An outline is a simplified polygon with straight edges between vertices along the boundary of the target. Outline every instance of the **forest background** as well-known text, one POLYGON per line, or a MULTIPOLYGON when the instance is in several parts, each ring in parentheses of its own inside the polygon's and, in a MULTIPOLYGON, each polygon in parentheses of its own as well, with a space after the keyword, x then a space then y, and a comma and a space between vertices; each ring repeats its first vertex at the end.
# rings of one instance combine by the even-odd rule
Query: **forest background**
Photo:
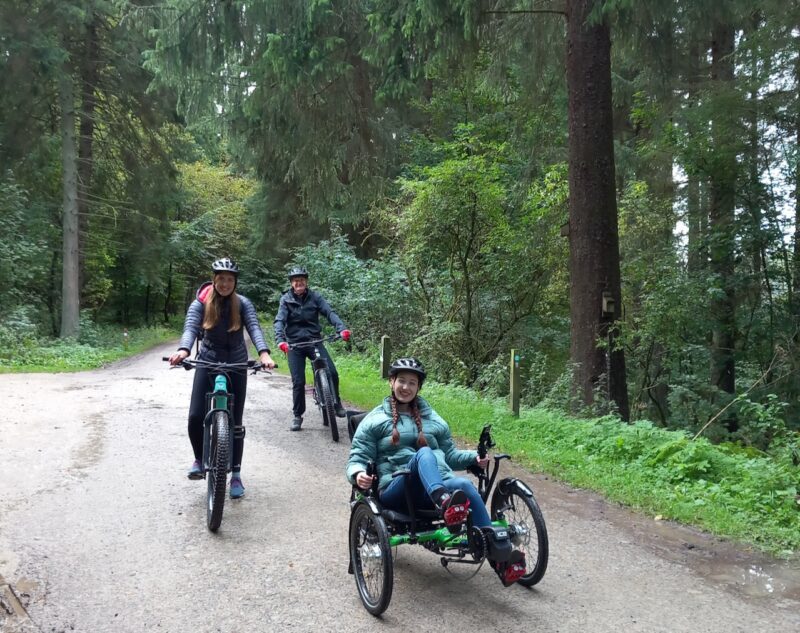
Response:
MULTIPOLYGON (((779 514, 785 528, 799 527, 800 447, 800 194, 800 8, 795 3, 686 0, 354 0, 241 1, 5 0, 0 8, 0 370, 89 366, 173 335, 214 257, 231 256, 243 269, 240 287, 270 324, 290 264, 301 263, 356 336, 354 353, 374 358, 381 335, 389 334, 396 352, 419 355, 438 381, 492 398, 508 395, 509 350, 521 353, 523 405, 609 430, 597 451, 671 469, 671 485, 736 486, 765 463, 771 475, 739 490, 743 503, 779 514), (645 450, 626 434, 626 422, 637 437, 664 430, 645 450)), ((798 535, 771 547, 794 549, 798 535)))

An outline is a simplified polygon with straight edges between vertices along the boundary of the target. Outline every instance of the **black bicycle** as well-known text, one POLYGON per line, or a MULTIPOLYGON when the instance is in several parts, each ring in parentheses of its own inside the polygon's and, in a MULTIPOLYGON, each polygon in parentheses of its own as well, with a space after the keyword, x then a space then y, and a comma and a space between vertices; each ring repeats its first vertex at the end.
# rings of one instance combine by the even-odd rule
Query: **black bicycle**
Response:
POLYGON ((332 342, 341 339, 340 334, 334 334, 314 340, 288 344, 290 349, 313 348, 312 368, 313 374, 313 399, 315 404, 321 411, 324 426, 330 426, 333 442, 339 442, 339 433, 335 409, 335 393, 332 378, 326 360, 321 355, 319 348, 320 343, 332 342))
MULTIPOLYGON (((243 437, 243 426, 234 424, 233 409, 234 394, 228 391, 229 373, 251 370, 253 374, 261 371, 270 373, 259 361, 251 360, 241 363, 224 363, 185 358, 179 365, 185 369, 204 368, 216 373, 213 390, 206 394, 206 415, 204 421, 202 475, 207 481, 207 526, 210 531, 216 532, 221 524, 226 493, 227 474, 232 471, 233 449, 233 437, 243 437)), ((161 359, 169 362, 168 356, 161 359)))

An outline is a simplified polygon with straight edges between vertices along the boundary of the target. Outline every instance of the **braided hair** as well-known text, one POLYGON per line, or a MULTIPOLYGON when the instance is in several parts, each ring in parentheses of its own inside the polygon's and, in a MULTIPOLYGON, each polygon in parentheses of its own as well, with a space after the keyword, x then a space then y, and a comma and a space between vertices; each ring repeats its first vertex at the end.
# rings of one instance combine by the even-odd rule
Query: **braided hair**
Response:
MULTIPOLYGON (((418 434, 417 443, 418 447, 427 446, 427 441, 423 432, 422 425, 422 420, 416 397, 410 404, 412 420, 414 420, 418 430, 418 434)), ((398 445, 400 436, 397 427, 399 420, 399 414, 397 406, 398 401, 392 392, 390 400, 393 428, 392 426, 391 444, 398 445)))

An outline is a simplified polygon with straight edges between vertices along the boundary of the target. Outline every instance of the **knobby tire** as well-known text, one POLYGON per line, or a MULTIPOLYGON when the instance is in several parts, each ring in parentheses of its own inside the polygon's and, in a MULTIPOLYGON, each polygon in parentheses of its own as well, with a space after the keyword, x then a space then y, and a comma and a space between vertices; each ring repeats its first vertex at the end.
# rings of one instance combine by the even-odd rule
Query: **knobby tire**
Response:
POLYGON ((319 389, 320 397, 320 406, 322 410, 323 420, 330 428, 333 441, 338 443, 339 439, 339 434, 334 405, 334 398, 328 374, 322 370, 318 370, 315 379, 319 389))
POLYGON ((207 474, 207 526, 210 531, 216 532, 221 525, 225 500, 227 476, 230 450, 230 439, 228 414, 223 411, 219 411, 214 414, 211 431, 210 462, 210 469, 207 474))

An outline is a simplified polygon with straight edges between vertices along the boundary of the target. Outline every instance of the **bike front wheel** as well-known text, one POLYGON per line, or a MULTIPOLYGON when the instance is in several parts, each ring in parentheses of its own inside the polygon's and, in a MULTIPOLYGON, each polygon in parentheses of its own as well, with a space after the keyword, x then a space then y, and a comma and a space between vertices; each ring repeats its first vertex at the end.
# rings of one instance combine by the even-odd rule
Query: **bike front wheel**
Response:
POLYGON ((543 515, 532 493, 527 486, 516 480, 501 480, 495 489, 491 502, 491 518, 496 521, 501 513, 507 521, 514 546, 524 552, 527 573, 517 581, 521 585, 532 586, 538 583, 544 575, 547 567, 549 552, 548 535, 543 515))
POLYGON ((393 563, 386 525, 382 517, 373 513, 368 505, 362 502, 354 507, 350 520, 349 543, 351 565, 361 600, 365 608, 373 615, 377 616, 384 612, 390 603, 393 587, 393 563))
POLYGON ((228 415, 223 411, 219 411, 214 414, 211 429, 211 437, 209 459, 209 469, 207 473, 207 526, 210 531, 216 532, 221 524, 224 506, 230 448, 230 432, 228 415))
POLYGON ((330 427, 332 438, 334 442, 339 442, 339 435, 337 421, 335 413, 333 391, 328 374, 321 370, 316 373, 315 379, 316 385, 319 390, 320 402, 320 406, 322 410, 323 422, 325 425, 330 427))

